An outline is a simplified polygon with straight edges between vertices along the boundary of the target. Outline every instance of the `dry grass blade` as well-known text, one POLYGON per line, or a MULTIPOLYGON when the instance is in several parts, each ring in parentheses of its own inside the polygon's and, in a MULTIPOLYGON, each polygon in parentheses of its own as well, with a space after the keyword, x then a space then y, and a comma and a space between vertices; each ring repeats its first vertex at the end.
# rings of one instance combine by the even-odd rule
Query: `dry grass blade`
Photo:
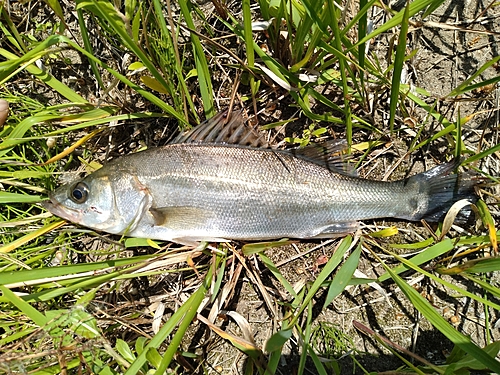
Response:
POLYGON ((233 345, 246 354, 252 358, 258 358, 262 353, 260 349, 253 342, 243 338, 238 337, 234 335, 224 331, 214 324, 213 324, 201 315, 198 315, 198 320, 199 320, 206 325, 213 331, 221 337, 230 341, 233 345))
POLYGON ((241 330, 243 335, 245 339, 246 340, 252 343, 256 346, 254 338, 254 335, 252 331, 252 328, 247 320, 240 314, 234 311, 229 311, 225 313, 227 314, 226 315, 232 318, 238 325, 241 330))
POLYGON ((0 247, 0 253, 8 253, 13 251, 23 245, 43 235, 63 226, 67 222, 63 220, 57 220, 57 221, 47 225, 40 229, 33 232, 29 233, 22 237, 10 243, 0 247))
POLYGON ((75 149, 79 147, 99 133, 105 129, 100 128, 102 129, 96 129, 79 140, 59 154, 51 158, 41 165, 46 165, 57 161, 71 154, 75 149))
POLYGON ((386 338, 378 334, 374 331, 363 324, 357 321, 353 321, 353 326, 365 334, 371 336, 393 348, 415 359, 424 364, 435 371, 441 373, 437 366, 435 366, 424 358, 408 350, 386 338))
POLYGON ((471 205, 471 202, 465 199, 463 199, 454 203, 447 213, 443 221, 443 226, 441 230, 442 232, 438 241, 442 241, 448 233, 452 226, 457 216, 464 207, 471 205))
POLYGON ((484 201, 480 200, 475 204, 480 214, 481 220, 482 218, 483 223, 488 230, 488 232, 493 250, 495 254, 498 254, 497 232, 495 228, 495 223, 491 214, 487 206, 484 201))

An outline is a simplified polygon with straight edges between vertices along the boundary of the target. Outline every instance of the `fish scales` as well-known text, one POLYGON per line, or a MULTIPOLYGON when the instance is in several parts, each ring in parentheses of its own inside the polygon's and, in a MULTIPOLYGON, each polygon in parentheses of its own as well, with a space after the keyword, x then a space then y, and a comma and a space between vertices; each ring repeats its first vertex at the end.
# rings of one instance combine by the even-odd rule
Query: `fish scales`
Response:
POLYGON ((248 240, 263 240, 287 237, 298 238, 332 237, 355 231, 360 220, 387 217, 414 220, 425 218, 433 220, 440 219, 456 200, 471 196, 474 183, 471 179, 449 173, 457 167, 457 162, 448 163, 407 179, 393 182, 366 180, 347 174, 339 168, 338 161, 328 164, 286 151, 267 149, 222 143, 217 139, 213 142, 189 142, 189 137, 183 136, 183 143, 177 143, 118 158, 83 179, 59 188, 50 195, 50 201, 43 204, 53 213, 73 222, 110 233, 187 243, 199 241, 248 240))
MULTIPOLYGON (((123 162, 125 169, 134 171, 141 183, 148 187, 154 205, 158 207, 196 207, 210 212, 206 232, 216 236, 237 239, 276 238, 281 236, 312 237, 318 234, 322 228, 337 223, 383 216, 397 216, 397 207, 407 211, 408 192, 403 191, 403 184, 376 182, 360 184, 361 180, 333 173, 315 164, 278 151, 269 151, 227 146, 195 145, 169 145, 163 149, 140 153, 120 160, 108 169, 112 169, 123 162), (395 205, 395 199, 401 203, 395 205)), ((186 228, 187 232, 197 228, 186 228)))

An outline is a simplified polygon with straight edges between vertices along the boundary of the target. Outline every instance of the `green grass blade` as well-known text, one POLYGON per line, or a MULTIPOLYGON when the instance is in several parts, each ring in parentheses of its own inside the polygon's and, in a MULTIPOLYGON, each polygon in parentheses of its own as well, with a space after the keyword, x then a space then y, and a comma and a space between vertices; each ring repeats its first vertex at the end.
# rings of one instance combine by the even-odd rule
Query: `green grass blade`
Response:
MULTIPOLYGON (((24 296, 22 297, 26 302, 49 301, 61 296, 80 290, 88 288, 93 288, 115 279, 123 273, 122 271, 115 271, 99 276, 89 276, 82 278, 77 278, 74 283, 64 287, 58 286, 51 289, 47 289, 24 296)), ((63 281, 61 284, 65 284, 63 281)))
POLYGON ((210 287, 210 283, 212 279, 212 267, 210 267, 201 286, 189 298, 172 316, 161 328, 157 334, 153 337, 144 350, 136 359, 126 371, 124 375, 134 375, 141 371, 142 366, 146 363, 148 351, 152 348, 157 349, 165 342, 176 327, 179 326, 166 351, 163 356, 162 360, 159 367, 156 372, 158 374, 164 374, 173 357, 176 353, 180 345, 180 341, 184 335, 186 330, 196 315, 199 306, 205 297, 210 287))
MULTIPOLYGON (((287 340, 289 340, 292 334, 292 329, 297 323, 299 318, 304 310, 308 307, 314 296, 323 285, 328 276, 335 270, 342 260, 345 254, 350 248, 352 244, 352 237, 346 236, 339 245, 330 259, 321 271, 304 298, 302 292, 294 299, 294 304, 300 301, 300 307, 295 313, 293 319, 289 322, 283 319, 283 325, 281 330, 273 335, 266 343, 266 351, 271 352, 271 359, 269 360, 269 364, 273 363, 276 367, 279 359, 282 347, 287 340)), ((353 260, 357 257, 355 256, 353 260)))
POLYGON ((12 21, 5 7, 1 5, 1 17, 3 22, 0 23, 0 27, 9 41, 20 51, 18 52, 26 53, 28 50, 24 42, 23 38, 12 21), (6 24, 9 27, 10 33, 5 27, 6 24))
MULTIPOLYGON (((339 62, 342 84, 344 99, 344 106, 343 111, 346 130, 346 138, 349 151, 352 144, 352 137, 353 133, 352 122, 351 103, 351 99, 349 95, 349 86, 346 73, 347 65, 346 59, 339 57, 338 63, 339 62)), ((343 50, 341 40, 339 25, 337 17, 337 12, 340 12, 335 5, 333 0, 328 0, 328 9, 332 22, 330 26, 333 30, 335 38, 334 39, 334 47, 339 53, 343 50)))
MULTIPOLYGON (((302 348, 300 358, 299 365, 297 373, 301 375, 304 371, 307 357, 308 353, 308 349, 311 349, 310 345, 312 326, 312 320, 313 314, 312 307, 312 303, 309 303, 308 307, 304 333, 302 336, 303 337, 302 348)), ((314 352, 313 350, 310 351, 314 352)))
POLYGON ((27 336, 31 335, 33 332, 37 330, 37 327, 31 326, 33 327, 27 327, 22 330, 23 331, 18 331, 5 337, 1 339, 0 340, 0 347, 4 347, 6 345, 11 343, 22 339, 27 336))
POLYGON ((269 20, 271 17, 269 8, 271 4, 271 3, 266 0, 258 0, 259 8, 261 14, 264 20, 269 20))
POLYGON ((41 201, 45 199, 39 196, 35 196, 24 194, 20 194, 1 191, 0 192, 0 204, 13 203, 36 203, 41 201))
MULTIPOLYGON (((381 26, 365 37, 356 44, 351 47, 356 49, 360 44, 365 43, 369 40, 385 32, 394 27, 400 26, 402 23, 406 9, 401 11, 381 26)), ((430 6, 437 6, 445 1, 443 0, 416 0, 411 2, 408 10, 408 16, 411 17, 422 10, 430 6)))
MULTIPOLYGON (((471 370, 469 369, 475 370, 479 370, 486 371, 490 369, 486 367, 471 354, 467 354, 466 356, 453 364, 455 370, 458 374, 458 370, 462 369, 466 369, 466 371, 471 370)), ((500 341, 496 341, 486 346, 483 350, 487 353, 492 357, 497 356, 500 350, 500 341)))
POLYGON ((399 93, 401 81, 401 77, 403 69, 406 52, 406 42, 409 24, 409 15, 410 3, 408 1, 403 14, 403 18, 401 24, 401 29, 398 38, 398 42, 394 64, 392 79, 390 101, 390 112, 389 123, 390 133, 393 135, 395 118, 398 105, 399 93))
MULTIPOLYGON (((184 112, 184 116, 188 119, 188 108, 196 121, 199 122, 198 115, 195 106, 191 97, 183 71, 183 66, 178 48, 177 35, 177 30, 170 14, 167 16, 170 24, 170 31, 167 25, 162 6, 163 2, 159 0, 153 0, 156 21, 160 28, 160 34, 165 40, 167 55, 164 62, 162 64, 169 67, 174 70, 177 79, 180 96, 180 104, 184 112), (175 59, 175 64, 168 60, 169 57, 175 59)), ((177 95, 175 86, 172 84, 174 92, 170 91, 174 101, 177 95)), ((168 78, 168 71, 164 73, 168 78)))
MULTIPOLYGON (((454 246, 452 241, 450 239, 446 239, 434 245, 416 255, 412 257, 408 260, 411 264, 416 265, 420 265, 427 262, 437 258, 453 249, 454 246)), ((382 282, 390 278, 392 274, 399 274, 408 270, 408 267, 404 264, 402 264, 392 269, 391 268, 391 273, 387 272, 383 274, 378 278, 378 282, 382 282)))
POLYGON ((462 154, 462 150, 466 148, 465 147, 462 137, 462 128, 461 124, 460 107, 458 107, 456 126, 456 130, 454 140, 455 138, 455 150, 454 154, 455 158, 460 158, 462 154))
POLYGON ((121 259, 117 259, 108 261, 91 263, 82 263, 70 265, 64 265, 56 267, 46 267, 38 269, 28 270, 17 270, 14 272, 0 272, 0 285, 28 282, 34 280, 39 280, 70 275, 77 275, 81 273, 102 270, 114 267, 122 267, 137 264, 145 265, 141 263, 147 262, 153 258, 153 254, 121 259))
MULTIPOLYGON (((206 118, 210 118, 215 115, 214 98, 211 77, 204 51, 198 36, 191 32, 191 39, 193 46, 193 53, 195 57, 195 61, 198 77, 200 87, 200 91, 203 102, 204 110, 206 118)), ((196 27, 191 16, 189 0, 180 0, 179 4, 182 14, 189 29, 196 30, 196 27)))
MULTIPOLYGON (((0 253, 9 253, 15 250, 19 247, 27 243, 28 243, 42 235, 48 232, 61 226, 64 222, 63 219, 55 222, 47 224, 42 227, 19 238, 0 247, 0 253)), ((8 266, 6 270, 10 270, 8 266)))
POLYGON ((469 164, 478 160, 484 159, 484 158, 497 152, 500 151, 500 144, 498 144, 484 151, 478 153, 466 159, 462 164, 463 165, 469 164))
POLYGON ((316 369, 320 375, 327 375, 328 373, 322 363, 319 357, 317 356, 312 347, 309 346, 308 349, 308 353, 311 358, 312 359, 316 369))
MULTIPOLYGON (((142 368, 146 363, 148 361, 147 356, 151 349, 158 349, 168 338, 168 337, 182 320, 190 308, 190 305, 195 298, 196 292, 191 295, 191 296, 171 317, 160 329, 158 333, 154 336, 145 348, 143 352, 138 356, 125 373, 125 375, 134 375, 140 373, 142 368)), ((202 291, 202 288, 198 289, 202 291)))
POLYGON ((49 321, 45 316, 32 306, 7 288, 0 284, 0 291, 2 291, 3 297, 15 306, 21 311, 36 324, 40 327, 44 327, 49 321))
POLYGON ((266 343, 265 350, 270 353, 274 353, 280 350, 286 341, 287 341, 291 338, 292 334, 292 330, 287 327, 289 326, 285 326, 283 329, 274 334, 268 339, 266 343))
POLYGON ((352 242, 352 237, 347 235, 342 241, 332 256, 322 270, 316 279, 302 302, 301 306, 296 313, 289 325, 289 327, 293 327, 297 322, 300 316, 314 296, 330 274, 333 273, 342 260, 345 253, 350 249, 352 242))
POLYGON ((443 2, 443 1, 438 0, 440 1, 435 1, 429 5, 421 17, 424 19, 426 18, 436 10, 443 2))
POLYGON ((313 317, 313 305, 312 300, 308 306, 307 317, 305 329, 303 334, 301 334, 302 338, 302 349, 300 358, 299 367, 297 374, 304 374, 305 370, 306 362, 308 356, 312 359, 318 373, 322 375, 327 375, 328 373, 311 345, 310 341, 311 341, 313 317))
POLYGON ((439 272, 443 274, 450 274, 448 275, 460 274, 464 272, 471 273, 480 273, 495 272, 500 271, 500 258, 492 258, 487 258, 475 259, 448 269, 438 269, 439 272))
POLYGON ((163 101, 153 94, 137 85, 129 80, 123 75, 112 69, 100 60, 96 58, 80 47, 75 43, 68 39, 62 36, 57 35, 50 37, 54 43, 62 42, 66 43, 83 54, 88 58, 95 61, 98 65, 104 68, 126 85, 137 92, 152 103, 156 105, 171 115, 178 120, 183 124, 189 125, 188 121, 184 118, 182 114, 177 111, 171 106, 163 101))
MULTIPOLYGON (((66 371, 74 369, 77 371, 81 368, 82 365, 79 357, 74 359, 66 362, 64 366, 60 365, 49 366, 44 368, 43 370, 37 370, 33 371, 30 375, 58 375, 63 373, 66 371)), ((112 375, 112 371, 107 373, 103 372, 102 375, 112 375)))
MULTIPOLYGON (((85 50, 89 52, 89 53, 93 55, 92 43, 91 43, 87 29, 83 13, 81 9, 77 9, 77 16, 83 42, 85 50)), ((103 81, 99 70, 95 61, 89 59, 90 67, 97 81, 100 88, 105 89, 103 81)))
POLYGON ((298 296, 297 295, 293 288, 290 284, 283 276, 279 270, 269 258, 262 253, 258 253, 261 260, 271 272, 280 282, 290 295, 294 297, 294 298, 298 296))
POLYGON ((322 15, 322 18, 327 18, 328 14, 325 9, 321 9, 322 2, 313 2, 305 1, 303 2, 305 13, 300 22, 296 27, 296 33, 295 37, 290 39, 290 41, 292 52, 292 62, 296 62, 290 69, 291 72, 295 73, 308 64, 314 66, 314 62, 310 61, 312 56, 317 53, 317 48, 322 39, 328 39, 330 34, 325 23, 318 15, 322 15), (303 50, 305 45, 307 45, 307 49, 304 55, 303 50))
POLYGON ((485 281, 479 278, 473 276, 467 273, 462 273, 461 276, 477 284, 487 292, 490 293, 497 298, 500 298, 500 288, 496 287, 490 282, 485 281))
POLYGON ((220 287, 224 279, 226 267, 226 262, 221 262, 221 265, 218 271, 217 271, 215 283, 213 288, 211 302, 215 301, 220 290, 220 287))
POLYGON ((431 324, 456 345, 466 352, 470 354, 487 368, 498 373, 500 372, 500 363, 486 352, 477 346, 466 336, 459 332, 448 323, 442 316, 438 314, 433 306, 419 293, 402 279, 391 271, 387 266, 386 270, 390 273, 392 278, 407 297, 423 316, 427 318, 431 324))
POLYGON ((156 372, 157 375, 160 375, 165 373, 170 363, 179 349, 182 340, 188 328, 191 324, 197 313, 197 310, 205 297, 209 290, 212 277, 212 269, 211 267, 203 283, 200 287, 186 302, 188 308, 181 321, 176 332, 169 345, 156 372))
POLYGON ((347 259, 337 272, 337 273, 330 283, 327 295, 323 306, 323 310, 327 308, 339 294, 343 292, 345 288, 349 283, 358 265, 362 247, 362 242, 361 240, 356 248, 347 259))
POLYGON ((500 81, 500 75, 494 78, 484 82, 477 84, 471 85, 471 82, 481 75, 485 70, 498 63, 500 56, 497 56, 489 60, 484 64, 460 85, 449 93, 446 97, 453 97, 461 95, 466 92, 470 91, 474 89, 498 82, 500 81))
MULTIPOLYGON (((45 1, 59 18, 64 23, 65 16, 61 6, 58 0, 45 0, 45 1)), ((64 30, 60 30, 61 33, 64 30)))
POLYGON ((128 32, 129 26, 125 24, 124 19, 112 3, 104 0, 92 0, 88 1, 80 1, 76 9, 85 9, 95 14, 101 19, 106 20, 107 23, 120 38, 121 43, 127 48, 134 53, 158 82, 167 89, 168 85, 164 78, 156 68, 153 63, 134 40, 128 32))
POLYGON ((130 121, 136 119, 149 119, 165 117, 165 115, 161 113, 149 113, 151 112, 135 113, 125 114, 86 120, 85 119, 94 117, 88 115, 93 111, 87 111, 89 112, 82 113, 79 117, 75 117, 75 121, 78 122, 77 120, 84 120, 86 121, 69 126, 46 133, 43 137, 49 137, 56 136, 67 133, 98 125, 106 124, 111 122, 126 121, 130 121))
MULTIPOLYGON (((21 58, 19 58, 10 52, 0 48, 0 55, 6 58, 10 64, 9 71, 21 67, 25 68, 28 72, 46 84, 68 100, 75 103, 89 103, 85 99, 71 89, 60 81, 55 78, 47 72, 40 69, 31 63, 26 64, 26 61, 34 60, 34 61, 51 52, 47 49, 52 45, 50 40, 46 40, 34 49, 26 54, 21 58)), ((0 74, 0 81, 6 77, 2 74, 0 74)))
MULTIPOLYGON (((361 33, 363 26, 364 21, 362 19, 367 17, 368 12, 371 10, 378 0, 370 0, 367 4, 366 0, 360 0, 360 10, 354 15, 350 21, 342 31, 341 36, 343 39, 347 33, 355 26, 358 26, 358 43, 356 43, 355 47, 359 47, 361 45, 366 43, 371 37, 366 38, 367 34, 365 33, 361 33)), ((362 60, 358 58, 359 62, 362 60)), ((351 46, 352 49, 355 46, 351 46)))
MULTIPOLYGON (((243 20, 243 32, 245 43, 246 57, 248 66, 251 70, 254 68, 255 58, 254 54, 255 52, 253 46, 252 18, 250 7, 250 0, 242 0, 243 20)), ((253 75, 250 75, 250 85, 252 97, 256 94, 257 86, 253 75)))
MULTIPOLYGON (((459 293, 460 295, 468 297, 481 303, 485 305, 500 311, 500 305, 493 302, 485 299, 467 291, 433 274, 428 272, 417 266, 410 261, 403 258, 395 254, 390 254, 398 260, 405 264, 409 268, 414 270, 430 278, 436 282, 441 284, 459 293)), ((496 266, 495 270, 499 270, 498 266, 500 262, 496 262, 496 266)), ((391 277, 396 274, 390 271, 391 277)), ((489 268, 486 272, 492 272, 489 268)))
MULTIPOLYGON (((359 0, 359 7, 360 9, 356 16, 360 15, 358 26, 358 40, 362 40, 367 34, 367 25, 368 21, 367 14, 364 10, 367 4, 367 0, 359 0)), ((358 58, 360 69, 359 73, 360 83, 362 87, 364 87, 365 77, 364 70, 366 57, 365 53, 366 47, 366 43, 363 43, 358 46, 358 58)))
MULTIPOLYGON (((104 107, 101 108, 89 110, 73 115, 69 115, 62 113, 53 113, 47 114, 43 112, 26 118, 20 122, 0 144, 0 156, 6 155, 10 150, 14 146, 37 139, 37 137, 26 137, 25 134, 34 126, 41 123, 49 121, 74 122, 79 122, 84 121, 76 127, 70 127, 57 131, 45 134, 46 137, 64 133, 69 131, 68 129, 74 130, 85 127, 110 122, 109 115, 116 111, 117 108, 104 107), (94 122, 90 121, 86 122, 84 120, 93 120, 94 122)), ((143 114, 139 116, 145 116, 143 114)), ((129 116, 127 114, 125 118, 129 116)))

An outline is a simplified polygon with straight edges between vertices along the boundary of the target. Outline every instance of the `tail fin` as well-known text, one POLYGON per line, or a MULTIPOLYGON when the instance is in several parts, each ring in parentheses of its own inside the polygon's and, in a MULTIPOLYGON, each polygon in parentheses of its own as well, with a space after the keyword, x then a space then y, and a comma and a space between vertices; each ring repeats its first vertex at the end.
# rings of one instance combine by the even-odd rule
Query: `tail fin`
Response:
MULTIPOLYGON (((478 199, 474 192, 474 187, 479 181, 476 175, 472 173, 451 174, 461 163, 461 159, 454 159, 453 161, 443 164, 423 173, 413 176, 408 179, 408 184, 416 184, 419 188, 419 192, 425 192, 424 196, 427 196, 427 202, 422 202, 425 209, 415 214, 412 220, 419 220, 424 219, 433 222, 437 222, 443 219, 446 214, 453 204, 459 200, 466 199, 473 203, 478 199)), ((468 206, 463 208, 457 217, 457 221, 462 222, 466 222, 471 215, 471 210, 468 206)))

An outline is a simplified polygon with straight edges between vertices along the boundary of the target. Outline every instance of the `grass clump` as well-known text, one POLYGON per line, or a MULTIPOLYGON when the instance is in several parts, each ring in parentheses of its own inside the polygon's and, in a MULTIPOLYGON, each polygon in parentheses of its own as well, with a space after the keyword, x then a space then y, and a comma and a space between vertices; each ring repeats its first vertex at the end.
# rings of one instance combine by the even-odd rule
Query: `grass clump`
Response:
POLYGON ((483 43, 484 56, 465 77, 458 68, 467 52, 445 50, 452 42, 435 45, 455 58, 442 58, 451 72, 446 85, 436 86, 436 58, 431 62, 420 52, 429 32, 440 33, 447 42, 465 38, 470 49, 477 35, 497 36, 479 20, 491 10, 476 14, 469 9, 467 30, 450 20, 436 22, 445 1, 417 0, 395 10, 379 2, 242 1, 241 6, 217 1, 207 5, 190 2, 117 2, 91 1, 41 3, 0 5, 0 97, 10 104, 10 113, 0 129, 0 370, 6 372, 59 373, 65 372, 118 373, 227 373, 235 369, 247 373, 271 374, 298 368, 298 373, 364 373, 395 370, 402 365, 408 373, 470 373, 476 371, 500 372, 496 323, 498 317, 497 190, 480 188, 481 199, 475 206, 483 227, 452 225, 453 213, 439 226, 379 222, 369 223, 353 237, 312 243, 279 242, 255 245, 232 244, 193 250, 148 240, 121 239, 69 225, 45 212, 38 204, 69 172, 89 170, 114 157, 166 142, 175 130, 192 125, 235 103, 259 114, 271 138, 302 146, 323 137, 345 136, 361 174, 380 179, 446 160, 446 155, 464 158, 463 164, 493 183, 498 175, 498 125, 492 87, 500 80, 496 67, 498 60, 483 43), (430 342, 449 354, 432 361, 421 347, 430 342), (476 334, 471 337, 465 324, 474 324, 476 334), (378 363, 368 359, 384 350, 378 363), (440 340, 424 339, 431 332, 440 340), (229 355, 218 355, 221 345, 229 355))

